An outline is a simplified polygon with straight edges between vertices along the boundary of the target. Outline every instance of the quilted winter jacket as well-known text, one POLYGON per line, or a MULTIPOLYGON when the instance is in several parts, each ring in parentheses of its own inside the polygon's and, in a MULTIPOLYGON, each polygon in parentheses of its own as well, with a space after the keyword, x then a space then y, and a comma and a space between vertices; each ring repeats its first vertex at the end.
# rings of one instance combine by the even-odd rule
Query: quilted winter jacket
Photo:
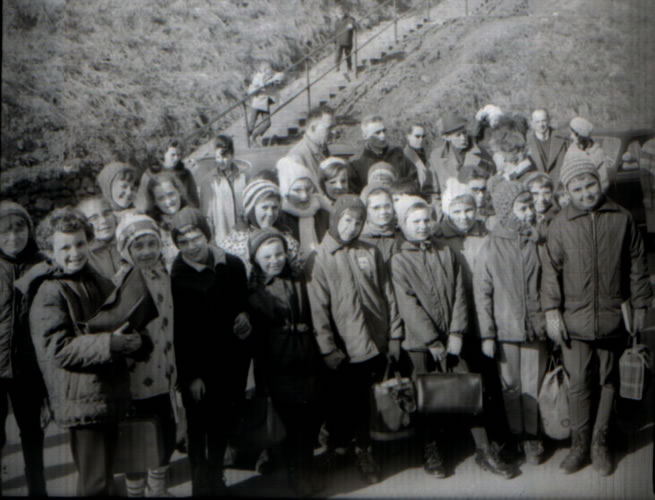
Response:
POLYGON ((579 210, 569 203, 553 220, 549 228, 546 244, 550 262, 544 262, 544 273, 541 291, 541 302, 543 310, 562 309, 565 324, 571 339, 592 340, 619 336, 623 331, 621 303, 629 298, 634 308, 647 307, 652 296, 645 256, 643 241, 630 213, 607 197, 599 207, 590 212, 579 210))
POLYGON ((499 225, 489 236, 479 252, 473 277, 475 305, 482 339, 490 338, 505 342, 525 342, 534 340, 535 336, 543 339, 545 324, 539 301, 539 290, 542 273, 536 242, 527 239, 516 232, 499 225))
POLYGON ((463 335, 468 331, 467 307, 462 273, 455 256, 450 247, 432 238, 428 243, 430 248, 422 249, 420 245, 404 240, 400 247, 400 251, 391 257, 391 273, 399 310, 404 323, 405 337, 403 347, 407 350, 427 351, 428 345, 438 340, 446 344, 449 333, 463 335))
POLYGON ((356 241, 346 246, 341 245, 327 232, 317 251, 308 261, 308 291, 313 322, 321 354, 328 355, 340 347, 350 358, 351 362, 360 362, 372 358, 379 353, 387 353, 389 338, 402 338, 402 326, 393 290, 382 255, 377 248, 361 241, 356 241))
POLYGON ((43 373, 54 418, 58 425, 65 428, 84 425, 111 422, 115 420, 129 397, 129 384, 126 365, 123 359, 113 359, 110 349, 111 332, 87 334, 80 329, 79 324, 89 319, 102 304, 112 288, 111 282, 100 276, 87 265, 78 274, 47 278, 39 287, 30 309, 29 316, 31 334, 40 368, 43 373))

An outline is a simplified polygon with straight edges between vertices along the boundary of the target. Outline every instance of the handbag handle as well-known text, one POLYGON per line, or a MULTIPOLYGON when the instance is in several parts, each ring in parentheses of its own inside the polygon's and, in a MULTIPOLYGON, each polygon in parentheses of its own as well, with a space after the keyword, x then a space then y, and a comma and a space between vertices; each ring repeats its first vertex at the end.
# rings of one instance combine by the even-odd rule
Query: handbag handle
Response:
MULTIPOLYGON (((388 376, 390 375, 391 365, 396 363, 388 362, 387 362, 384 373, 383 380, 388 380, 392 377, 388 376)), ((399 370, 395 367, 394 366, 393 375, 393 379, 394 377, 399 384, 401 381, 401 376, 399 370)))

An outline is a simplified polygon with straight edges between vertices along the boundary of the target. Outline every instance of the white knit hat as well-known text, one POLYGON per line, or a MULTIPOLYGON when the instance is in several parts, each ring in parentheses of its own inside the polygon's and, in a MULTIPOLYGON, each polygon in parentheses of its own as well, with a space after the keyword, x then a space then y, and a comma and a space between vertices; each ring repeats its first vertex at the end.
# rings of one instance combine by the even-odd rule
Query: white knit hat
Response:
POLYGON ((429 209, 429 205, 423 198, 413 195, 401 195, 394 203, 394 209, 396 213, 398 222, 401 228, 405 226, 406 220, 410 209, 416 206, 420 206, 423 208, 429 209))
POLYGON ((468 185, 461 183, 454 177, 447 178, 446 186, 442 194, 442 212, 447 215, 450 215, 450 206, 453 201, 458 198, 463 198, 470 202, 475 208, 476 204, 475 199, 468 185))
POLYGON ((287 157, 281 157, 276 164, 276 168, 278 172, 278 176, 281 194, 285 196, 289 193, 291 186, 298 180, 302 178, 309 178, 316 188, 318 187, 318 183, 316 177, 313 172, 301 164, 287 157))

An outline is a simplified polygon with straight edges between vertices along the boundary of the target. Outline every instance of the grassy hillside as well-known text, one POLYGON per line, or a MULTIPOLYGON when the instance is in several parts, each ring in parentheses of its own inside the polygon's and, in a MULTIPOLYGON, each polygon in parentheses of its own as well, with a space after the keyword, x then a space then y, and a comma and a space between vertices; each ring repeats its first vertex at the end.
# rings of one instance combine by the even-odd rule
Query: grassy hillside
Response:
MULTIPOLYGON (((359 91, 343 103, 343 108, 357 117, 375 110, 387 116, 396 141, 401 141, 404 128, 414 119, 422 120, 435 134, 438 120, 446 112, 457 111, 469 117, 488 102, 507 110, 529 113, 533 108, 543 106, 549 109, 557 125, 565 125, 576 115, 586 116, 598 127, 622 127, 655 126, 655 11, 652 0, 548 0, 492 0, 481 10, 481 15, 457 19, 440 26, 428 27, 420 39, 409 42, 398 49, 405 52, 404 60, 395 65, 372 67, 359 91)), ((360 132, 356 126, 345 133, 346 140, 358 141, 360 132)))
MULTIPOLYGON (((141 0, 134 2, 119 0, 96 0, 89 2, 58 0, 3 0, 2 107, 2 184, 8 182, 7 171, 14 168, 37 166, 40 171, 62 166, 72 172, 89 167, 95 168, 112 159, 127 160, 140 167, 152 159, 152 154, 171 137, 188 135, 244 94, 246 81, 260 61, 267 60, 279 71, 320 41, 332 35, 330 20, 335 0, 141 0)), ((385 12, 376 10, 377 0, 353 1, 356 16, 377 21, 385 12)))

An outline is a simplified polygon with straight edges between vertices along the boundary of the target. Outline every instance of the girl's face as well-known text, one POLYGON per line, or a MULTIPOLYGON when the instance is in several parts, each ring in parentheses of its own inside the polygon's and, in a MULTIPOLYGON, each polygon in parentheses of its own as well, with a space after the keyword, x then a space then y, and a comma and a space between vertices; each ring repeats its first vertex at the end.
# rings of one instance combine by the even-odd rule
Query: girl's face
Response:
POLYGON ((126 209, 132 206, 135 195, 135 185, 133 181, 124 179, 115 179, 111 185, 111 192, 112 200, 122 209, 126 209))
POLYGON ((178 162, 180 158, 178 148, 171 146, 165 151, 164 158, 163 167, 167 169, 171 169, 175 167, 178 162))
POLYGON ((29 228, 27 222, 24 218, 18 215, 9 215, 0 219, 0 250, 8 257, 15 257, 23 251, 28 243, 29 235, 29 228))
POLYGON ((278 238, 272 238, 260 245, 255 254, 255 261, 268 277, 273 277, 279 275, 284 268, 286 261, 286 253, 282 241, 278 238))
POLYGON ((339 196, 347 193, 349 189, 348 180, 348 173, 345 169, 341 169, 334 177, 325 181, 325 190, 327 195, 330 199, 335 200, 339 196))
POLYGON ((410 211, 407 216, 405 225, 402 229, 405 237, 408 241, 420 242, 428 239, 430 235, 430 214, 428 208, 419 208, 411 210, 410 211))
POLYGON ((159 239, 149 233, 136 238, 130 245, 128 250, 133 262, 136 267, 143 268, 147 268, 152 266, 159 260, 161 249, 159 239))
POLYGON ((337 223, 337 233, 343 242, 348 243, 358 237, 363 227, 364 221, 358 213, 353 213, 347 209, 337 223))
POLYGON ((388 224, 392 221, 394 214, 392 200, 386 192, 378 192, 372 194, 368 197, 367 210, 367 219, 374 225, 382 227, 388 224))
POLYGON ((275 196, 270 196, 258 201, 255 205, 255 219, 259 228, 271 228, 277 220, 279 215, 280 205, 280 200, 275 196))
POLYGON ((178 236, 176 243, 183 257, 192 262, 203 264, 207 261, 209 251, 208 240, 202 231, 196 228, 193 228, 178 236))
POLYGON ((293 183, 289 189, 289 193, 287 195, 288 200, 291 204, 301 208, 305 208, 309 206, 314 188, 312 181, 308 178, 300 178, 293 183))
POLYGON ((549 186, 532 184, 530 188, 531 193, 534 201, 534 206, 537 213, 542 214, 546 212, 552 205, 553 191, 551 187, 549 186))
POLYGON ((56 231, 52 236, 52 252, 51 257, 55 264, 62 270, 64 274, 72 274, 78 272, 84 267, 88 260, 88 244, 86 236, 82 229, 74 233, 67 233, 56 231))
POLYGON ((532 196, 528 194, 529 195, 524 196, 520 196, 514 201, 512 209, 514 215, 520 222, 531 225, 535 223, 536 219, 536 215, 534 206, 532 196))
POLYGON ((159 210, 166 215, 174 215, 181 207, 181 198, 178 191, 171 181, 164 181, 154 187, 153 192, 154 201, 159 210))
POLYGON ((85 216, 87 220, 93 227, 95 239, 99 241, 111 241, 114 237, 117 223, 116 218, 110 206, 103 200, 94 200, 80 205, 79 209, 85 216))
POLYGON ((476 212, 476 208, 470 203, 459 201, 455 201, 450 204, 450 212, 449 217, 455 227, 462 232, 467 232, 472 228, 475 221, 476 212))

